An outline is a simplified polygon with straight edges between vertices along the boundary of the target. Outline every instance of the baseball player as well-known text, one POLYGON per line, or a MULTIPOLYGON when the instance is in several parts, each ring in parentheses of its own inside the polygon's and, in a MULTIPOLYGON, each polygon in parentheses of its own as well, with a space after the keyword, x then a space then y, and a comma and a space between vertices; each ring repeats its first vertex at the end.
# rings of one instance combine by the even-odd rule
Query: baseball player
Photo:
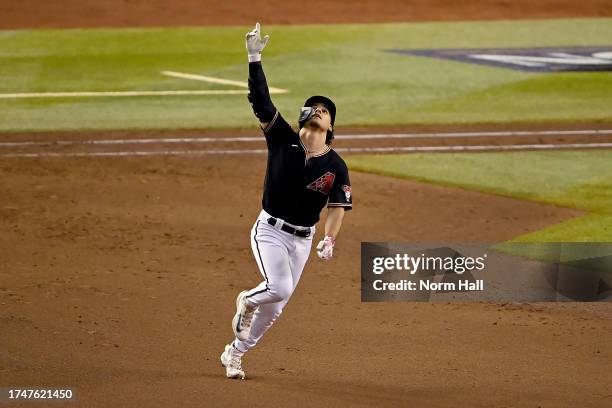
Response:
POLYGON ((249 63, 249 100, 265 136, 268 149, 267 165, 262 204, 263 208, 251 231, 251 246, 263 280, 258 286, 240 293, 236 301, 237 311, 232 322, 235 339, 225 347, 221 360, 228 378, 245 379, 245 373, 241 365, 242 356, 254 347, 279 316, 295 289, 310 253, 315 227, 322 209, 328 207, 324 239, 317 244, 317 255, 325 261, 332 258, 336 238, 341 227, 345 211, 352 209, 351 190, 347 165, 330 146, 334 137, 333 131, 336 108, 331 100, 322 96, 314 96, 307 99, 299 117, 299 133, 295 132, 280 114, 272 103, 261 62, 261 53, 269 39, 269 35, 261 39, 259 22, 254 29, 245 36, 249 63))

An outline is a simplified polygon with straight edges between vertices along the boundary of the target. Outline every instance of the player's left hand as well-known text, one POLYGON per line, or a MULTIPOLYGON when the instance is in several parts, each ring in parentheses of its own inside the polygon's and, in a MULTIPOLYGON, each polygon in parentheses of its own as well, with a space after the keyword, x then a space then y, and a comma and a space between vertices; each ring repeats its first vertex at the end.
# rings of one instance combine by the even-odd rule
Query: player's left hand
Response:
POLYGON ((331 259, 333 255, 333 251, 335 243, 335 239, 331 236, 327 236, 317 244, 317 254, 321 259, 326 260, 331 259))

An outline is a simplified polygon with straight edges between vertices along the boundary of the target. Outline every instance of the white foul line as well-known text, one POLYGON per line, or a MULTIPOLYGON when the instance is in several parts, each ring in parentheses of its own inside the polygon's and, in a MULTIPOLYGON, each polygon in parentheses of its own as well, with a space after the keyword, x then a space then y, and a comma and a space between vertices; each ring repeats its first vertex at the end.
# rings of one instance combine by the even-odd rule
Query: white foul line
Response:
POLYGON ((612 130, 608 129, 602 130, 556 130, 534 131, 498 131, 466 132, 446 132, 424 133, 405 133, 383 134, 344 135, 339 135, 334 138, 341 139, 404 139, 427 138, 451 138, 474 137, 514 137, 537 136, 590 135, 603 135, 612 134, 612 130))
POLYGON ((246 149, 242 150, 185 150, 163 151, 128 151, 106 152, 84 152, 64 153, 52 152, 30 153, 16 153, 0 154, 0 157, 9 158, 22 158, 45 157, 117 157, 140 156, 160 156, 183 155, 218 155, 241 154, 260 154, 267 153, 267 149, 246 149))
MULTIPOLYGON (((129 97, 152 96, 182 96, 205 95, 240 95, 248 92, 245 90, 168 90, 166 91, 100 91, 64 92, 12 93, 0 93, 0 99, 46 98, 81 97, 129 97)), ((244 82, 212 77, 169 71, 161 71, 163 75, 186 79, 196 80, 228 85, 237 86, 244 88, 248 88, 248 83, 244 82)), ((272 94, 278 94, 287 93, 288 90, 270 87, 268 91, 272 94)))
POLYGON ((10 93, 0 94, 0 99, 42 98, 82 97, 128 97, 151 96, 182 96, 205 95, 240 95, 245 94, 249 91, 243 90, 174 90, 170 91, 122 91, 80 92, 54 92, 32 93, 10 93))
POLYGON ((417 146, 395 147, 352 147, 333 149, 342 152, 348 152, 352 153, 359 152, 451 152, 458 151, 462 152, 469 151, 496 151, 519 150, 535 149, 540 150, 574 149, 597 148, 612 148, 612 143, 563 143, 561 144, 528 144, 506 145, 486 145, 442 146, 417 146))
MULTIPOLYGON (((420 152, 441 152, 494 151, 523 150, 531 149, 542 150, 575 149, 612 148, 612 143, 570 143, 566 144, 533 144, 511 145, 478 145, 456 146, 419 146, 397 147, 368 147, 336 148, 337 152, 358 153, 420 152)), ((202 155, 228 155, 251 154, 267 154, 267 149, 239 149, 233 150, 229 149, 221 150, 211 149, 213 150, 177 150, 155 151, 127 151, 105 152, 69 152, 65 153, 55 152, 23 153, 12 153, 0 154, 0 157, 7 158, 63 157, 118 157, 139 156, 202 155)))
MULTIPOLYGON (((454 132, 442 133, 414 133, 380 134, 338 135, 334 138, 341 140, 395 139, 410 139, 429 138, 433 139, 442 138, 457 138, 462 137, 466 138, 479 137, 526 137, 535 136, 608 135, 612 134, 612 130, 606 129, 602 130, 563 130, 529 131, 454 132)), ((203 143, 218 142, 261 142, 265 140, 260 136, 230 137, 216 137, 169 138, 148 138, 126 139, 74 140, 44 141, 45 142, 29 141, 0 142, 0 148, 8 147, 46 146, 95 145, 118 145, 141 144, 203 143)))
POLYGON ((229 85, 237 86, 245 88, 248 88, 248 83, 246 82, 237 81, 218 78, 201 75, 183 73, 171 71, 161 71, 162 74, 168 76, 184 79, 188 79, 208 82, 213 83, 229 85))
MULTIPOLYGON (((183 73, 179 72, 169 71, 162 71, 161 73, 164 75, 178 78, 195 80, 208 82, 213 83, 229 85, 237 86, 245 88, 248 88, 248 82, 238 81, 212 77, 201 75, 183 73)), ((272 94, 286 93, 289 91, 284 89, 279 88, 269 87, 269 92, 272 94)))

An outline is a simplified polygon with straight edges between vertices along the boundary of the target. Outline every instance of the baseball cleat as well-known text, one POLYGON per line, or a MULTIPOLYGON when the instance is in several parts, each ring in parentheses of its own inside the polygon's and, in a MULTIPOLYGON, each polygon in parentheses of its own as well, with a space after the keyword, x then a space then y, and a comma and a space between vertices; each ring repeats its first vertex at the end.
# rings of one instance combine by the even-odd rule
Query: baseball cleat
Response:
POLYGON ((225 350, 220 357, 222 366, 226 368, 226 377, 232 379, 245 379, 245 373, 241 366, 241 356, 234 355, 234 350, 233 345, 229 344, 225 346, 225 350))
POLYGON ((237 339, 244 341, 249 338, 252 319, 256 308, 247 305, 245 297, 248 291, 242 291, 238 296, 236 302, 237 311, 232 322, 233 331, 237 339))

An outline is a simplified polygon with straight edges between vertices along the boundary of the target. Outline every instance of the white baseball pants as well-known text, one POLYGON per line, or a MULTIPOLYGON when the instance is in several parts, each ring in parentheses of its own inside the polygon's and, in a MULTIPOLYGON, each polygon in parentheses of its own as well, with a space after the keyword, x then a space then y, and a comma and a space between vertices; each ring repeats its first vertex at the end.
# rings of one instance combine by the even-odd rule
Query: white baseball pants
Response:
MULTIPOLYGON (((249 306, 258 306, 253 317, 249 338, 243 342, 235 338, 234 345, 238 352, 243 353, 254 347, 281 314, 284 307, 290 298, 298 283, 310 253, 315 227, 311 227, 311 235, 306 238, 295 236, 281 230, 284 221, 279 219, 275 226, 268 224, 268 219, 273 216, 262 210, 251 231, 251 244, 254 256, 264 280, 257 286, 249 291, 246 298, 249 306)), ((294 228, 304 229, 308 228, 285 223, 294 228)))

